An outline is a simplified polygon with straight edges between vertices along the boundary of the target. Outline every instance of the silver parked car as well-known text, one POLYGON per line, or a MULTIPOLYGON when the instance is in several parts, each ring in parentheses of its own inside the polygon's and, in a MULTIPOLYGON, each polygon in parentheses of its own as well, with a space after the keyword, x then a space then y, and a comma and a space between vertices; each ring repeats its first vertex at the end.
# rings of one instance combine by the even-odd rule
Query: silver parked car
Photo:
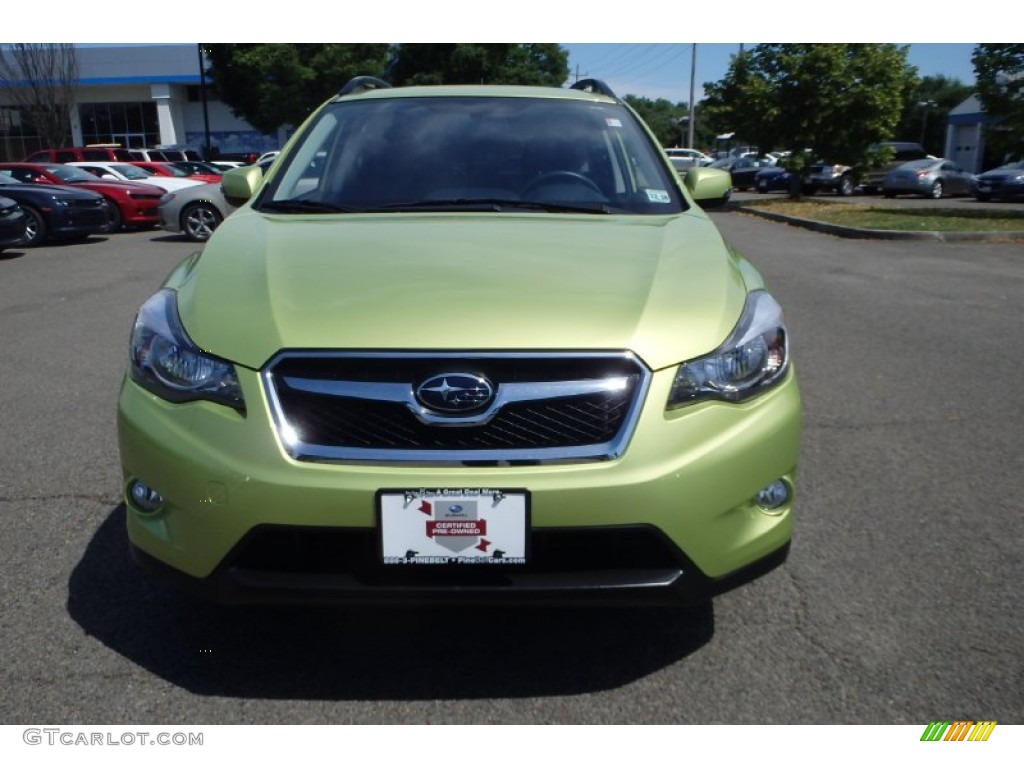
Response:
POLYGON ((235 208, 227 203, 219 182, 184 188, 165 195, 161 198, 158 207, 159 225, 162 229, 176 233, 182 233, 190 240, 201 242, 206 241, 220 224, 235 208))
POLYGON ((975 176, 968 172, 952 161, 940 158, 927 158, 906 162, 888 173, 882 183, 882 191, 885 197, 890 198, 900 194, 913 194, 938 199, 948 195, 969 195, 973 193, 975 176))
MULTIPOLYGON (((188 239, 199 242, 207 241, 220 223, 236 209, 228 203, 223 192, 220 182, 193 186, 168 193, 161 198, 158 206, 159 226, 164 230, 176 233, 183 233, 188 239)), ((273 163, 273 158, 259 163, 264 175, 273 163)))

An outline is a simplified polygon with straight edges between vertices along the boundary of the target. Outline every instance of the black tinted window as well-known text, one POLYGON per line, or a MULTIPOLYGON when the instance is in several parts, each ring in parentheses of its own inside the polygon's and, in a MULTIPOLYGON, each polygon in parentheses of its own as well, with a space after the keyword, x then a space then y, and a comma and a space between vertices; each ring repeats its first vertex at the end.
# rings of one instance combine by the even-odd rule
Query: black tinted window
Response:
POLYGON ((557 99, 472 97, 372 99, 337 103, 320 114, 275 176, 264 198, 276 201, 296 199, 357 209, 390 207, 436 200, 491 199, 530 202, 606 205, 617 212, 661 214, 679 212, 682 200, 660 153, 629 112, 618 105, 557 99))

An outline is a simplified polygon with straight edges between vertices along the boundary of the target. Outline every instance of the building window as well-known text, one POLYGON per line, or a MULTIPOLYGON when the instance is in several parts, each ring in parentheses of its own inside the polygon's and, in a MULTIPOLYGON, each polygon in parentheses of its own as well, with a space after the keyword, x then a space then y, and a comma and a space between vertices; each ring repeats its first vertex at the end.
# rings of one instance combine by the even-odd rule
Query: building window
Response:
POLYGON ((78 106, 84 144, 117 143, 125 147, 136 148, 151 147, 160 143, 160 137, 156 106, 153 102, 117 102, 113 103, 85 103, 78 106))
POLYGON ((5 161, 17 161, 36 151, 41 148, 39 139, 34 127, 24 120, 18 107, 0 105, 0 156, 5 161))

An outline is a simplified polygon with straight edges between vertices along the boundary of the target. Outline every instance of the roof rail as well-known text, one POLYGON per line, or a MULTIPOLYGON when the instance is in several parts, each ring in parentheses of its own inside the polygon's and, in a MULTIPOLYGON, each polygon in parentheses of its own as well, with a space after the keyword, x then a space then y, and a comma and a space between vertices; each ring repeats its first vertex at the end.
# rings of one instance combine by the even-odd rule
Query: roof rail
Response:
POLYGON ((379 78, 372 76, 358 76, 353 78, 339 91, 338 95, 343 96, 373 90, 392 87, 389 83, 379 78))
POLYGON ((590 78, 579 80, 569 88, 592 93, 598 93, 614 99, 618 98, 608 85, 604 81, 597 79, 590 78))

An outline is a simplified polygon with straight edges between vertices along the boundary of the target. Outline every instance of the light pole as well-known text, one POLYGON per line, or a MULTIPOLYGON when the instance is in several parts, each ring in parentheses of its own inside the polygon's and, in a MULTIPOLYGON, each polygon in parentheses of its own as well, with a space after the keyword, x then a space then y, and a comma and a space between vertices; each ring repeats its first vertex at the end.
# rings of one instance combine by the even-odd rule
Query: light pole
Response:
POLYGON ((197 49, 199 63, 200 85, 200 91, 204 123, 204 136, 203 159, 206 160, 210 159, 211 148, 206 82, 203 44, 199 43, 197 49))
POLYGON ((917 102, 918 106, 923 108, 922 126, 920 143, 924 147, 925 142, 927 123, 929 109, 937 106, 937 102, 930 100, 917 102))
POLYGON ((696 113, 695 100, 695 81, 696 59, 697 44, 693 42, 692 47, 690 82, 689 108, 687 142, 687 147, 694 148, 695 136, 696 113))

